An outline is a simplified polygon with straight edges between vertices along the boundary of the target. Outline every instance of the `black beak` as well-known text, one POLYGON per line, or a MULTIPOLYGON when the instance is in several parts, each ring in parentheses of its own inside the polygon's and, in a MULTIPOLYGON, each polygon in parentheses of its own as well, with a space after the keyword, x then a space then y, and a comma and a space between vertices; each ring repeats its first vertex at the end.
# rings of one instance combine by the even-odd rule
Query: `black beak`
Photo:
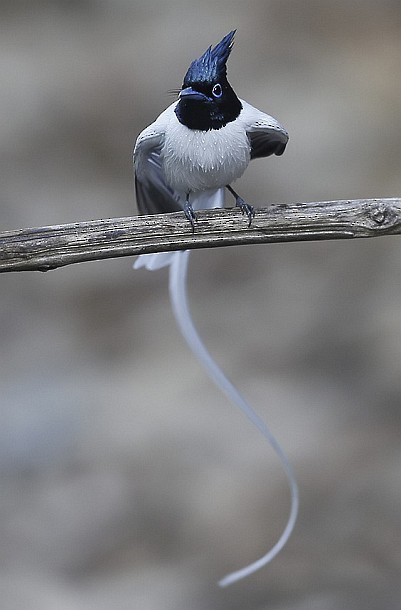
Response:
POLYGON ((200 92, 195 90, 191 87, 187 87, 187 88, 181 90, 179 94, 179 99, 204 101, 208 99, 207 96, 200 92))

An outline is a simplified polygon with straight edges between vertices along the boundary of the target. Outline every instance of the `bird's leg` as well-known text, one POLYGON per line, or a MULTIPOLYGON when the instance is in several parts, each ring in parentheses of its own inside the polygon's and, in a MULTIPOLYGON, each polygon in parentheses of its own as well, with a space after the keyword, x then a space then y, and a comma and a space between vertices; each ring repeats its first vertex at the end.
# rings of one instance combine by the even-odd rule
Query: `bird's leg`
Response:
POLYGON ((246 214, 248 218, 249 222, 248 226, 251 227, 252 220, 255 216, 255 212, 254 207, 243 200, 234 190, 230 185, 226 185, 226 187, 229 191, 235 198, 236 206, 239 207, 243 215, 246 214))
POLYGON ((189 200, 189 197, 190 193, 188 192, 186 196, 186 200, 183 209, 186 217, 190 223, 192 228, 192 231, 195 232, 195 222, 197 219, 196 215, 189 200))

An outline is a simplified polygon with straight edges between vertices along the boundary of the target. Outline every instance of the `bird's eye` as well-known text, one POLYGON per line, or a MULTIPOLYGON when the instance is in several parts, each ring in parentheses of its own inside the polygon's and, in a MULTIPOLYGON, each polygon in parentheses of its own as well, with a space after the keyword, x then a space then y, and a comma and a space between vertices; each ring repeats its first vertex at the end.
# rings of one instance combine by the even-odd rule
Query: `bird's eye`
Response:
POLYGON ((212 95, 216 98, 220 98, 222 95, 222 86, 218 83, 214 85, 212 91, 212 95))

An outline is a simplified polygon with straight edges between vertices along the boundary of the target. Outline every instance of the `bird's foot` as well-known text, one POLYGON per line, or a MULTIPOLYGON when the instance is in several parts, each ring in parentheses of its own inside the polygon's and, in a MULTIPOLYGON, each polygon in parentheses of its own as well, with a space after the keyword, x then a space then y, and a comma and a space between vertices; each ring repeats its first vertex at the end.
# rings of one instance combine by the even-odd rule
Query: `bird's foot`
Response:
POLYGON ((185 215, 187 219, 190 223, 192 228, 192 231, 195 232, 195 221, 197 221, 197 218, 192 206, 188 200, 186 200, 183 210, 185 215))
POLYGON ((249 204, 236 193, 236 192, 229 184, 225 186, 234 197, 236 203, 236 207, 239 207, 243 215, 247 214, 246 215, 248 218, 248 227, 251 227, 252 220, 255 216, 255 210, 253 206, 249 204))
POLYGON ((243 199, 237 195, 236 200, 236 207, 239 207, 242 213, 242 215, 246 215, 248 218, 248 227, 250 227, 252 222, 252 220, 255 216, 255 210, 253 206, 249 204, 243 199))

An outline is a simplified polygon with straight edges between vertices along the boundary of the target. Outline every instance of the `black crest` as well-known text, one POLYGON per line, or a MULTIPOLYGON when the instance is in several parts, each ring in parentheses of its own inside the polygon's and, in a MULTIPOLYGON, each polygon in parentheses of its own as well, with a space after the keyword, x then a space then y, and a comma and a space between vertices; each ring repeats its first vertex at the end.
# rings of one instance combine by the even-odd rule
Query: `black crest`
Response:
POLYGON ((226 63, 230 54, 233 45, 236 29, 227 34, 215 47, 209 47, 201 57, 192 62, 185 76, 183 86, 186 87, 194 83, 213 82, 226 75, 226 63))

